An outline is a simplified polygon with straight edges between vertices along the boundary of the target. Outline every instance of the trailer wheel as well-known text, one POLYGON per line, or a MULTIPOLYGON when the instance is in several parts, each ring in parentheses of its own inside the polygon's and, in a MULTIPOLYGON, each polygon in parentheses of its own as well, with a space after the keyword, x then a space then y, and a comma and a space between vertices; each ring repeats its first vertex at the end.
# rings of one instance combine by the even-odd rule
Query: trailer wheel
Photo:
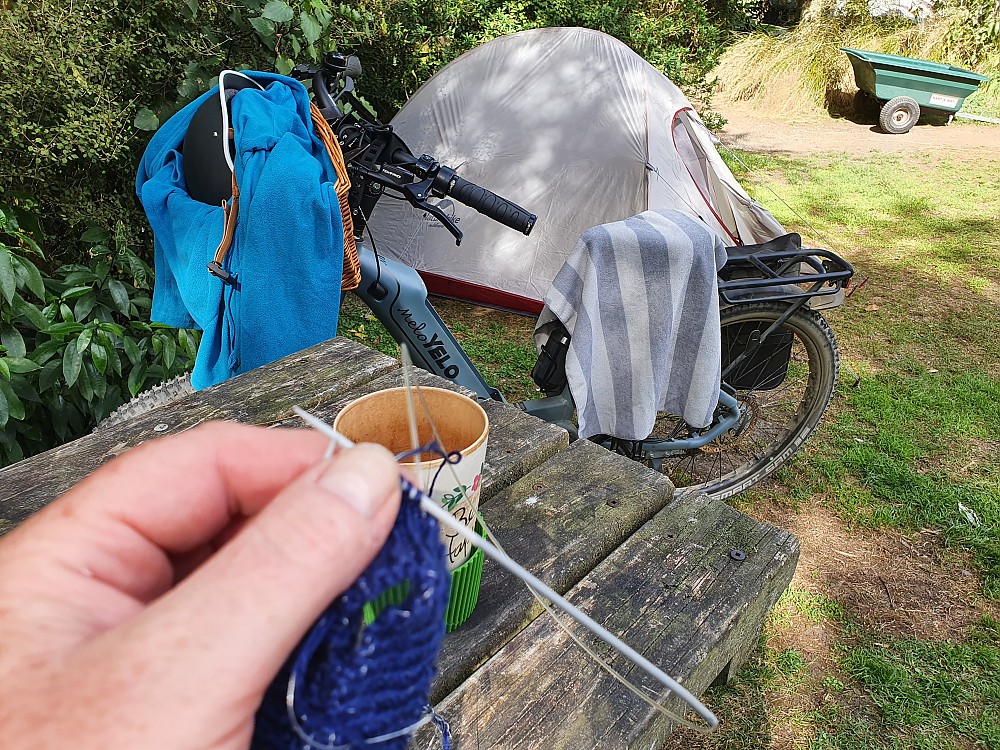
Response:
POLYGON ((909 131, 918 121, 920 114, 920 107, 914 99, 906 96, 899 96, 890 100, 882 107, 879 117, 879 123, 882 130, 890 134, 903 134, 909 131))

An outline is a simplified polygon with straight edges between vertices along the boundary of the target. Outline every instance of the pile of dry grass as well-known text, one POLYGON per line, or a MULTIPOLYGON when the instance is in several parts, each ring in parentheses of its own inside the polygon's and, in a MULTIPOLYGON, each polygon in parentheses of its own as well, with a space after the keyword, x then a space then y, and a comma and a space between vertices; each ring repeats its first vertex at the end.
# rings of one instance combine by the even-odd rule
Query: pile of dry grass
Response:
POLYGON ((835 13, 828 7, 816 8, 820 0, 815 0, 801 22, 791 30, 772 29, 769 33, 752 33, 729 49, 714 72, 717 82, 717 101, 746 102, 751 109, 787 117, 818 115, 825 111, 837 114, 852 112, 856 87, 850 63, 840 48, 847 47, 944 62, 974 69, 994 79, 968 98, 963 111, 1000 118, 1000 50, 996 44, 969 35, 968 10, 963 0, 951 0, 934 16, 918 23, 900 19, 877 19, 870 17, 865 0, 850 0, 835 13))

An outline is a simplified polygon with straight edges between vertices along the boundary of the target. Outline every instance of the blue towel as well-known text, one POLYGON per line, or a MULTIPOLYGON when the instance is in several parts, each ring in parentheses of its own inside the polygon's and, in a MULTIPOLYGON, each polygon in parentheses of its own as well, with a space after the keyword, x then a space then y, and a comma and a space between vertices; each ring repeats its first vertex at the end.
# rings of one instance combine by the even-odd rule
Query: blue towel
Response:
POLYGON ((204 332, 191 379, 195 389, 204 388, 336 336, 343 262, 343 225, 335 188, 336 174, 324 147, 313 131, 307 91, 299 81, 272 74, 249 72, 266 90, 243 89, 232 99, 232 124, 235 134, 234 164, 241 195, 236 232, 224 266, 236 279, 236 285, 227 284, 206 270, 223 235, 223 209, 195 201, 186 192, 179 148, 193 114, 208 97, 219 95, 216 87, 174 115, 155 133, 142 158, 135 187, 152 227, 155 240, 155 280, 151 319, 175 327, 198 328, 204 332))

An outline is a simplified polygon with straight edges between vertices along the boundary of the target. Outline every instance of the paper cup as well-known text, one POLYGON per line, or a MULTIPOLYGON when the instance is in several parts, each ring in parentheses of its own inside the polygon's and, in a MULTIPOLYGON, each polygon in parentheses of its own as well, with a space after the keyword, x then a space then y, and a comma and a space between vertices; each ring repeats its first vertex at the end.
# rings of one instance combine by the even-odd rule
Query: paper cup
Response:
MULTIPOLYGON (((422 387, 413 391, 417 427, 420 445, 426 445, 435 439, 431 424, 431 418, 446 451, 461 453, 461 461, 441 467, 444 459, 426 453, 418 464, 412 459, 400 462, 410 468, 431 497, 450 511, 452 515, 470 529, 475 529, 489 427, 488 417, 478 403, 463 395, 444 389, 422 387)), ((348 404, 335 419, 334 428, 352 441, 382 444, 396 456, 412 449, 405 388, 393 388, 369 394, 348 404)), ((471 544, 451 531, 442 528, 442 540, 446 548, 448 568, 453 571, 469 560, 475 550, 471 544)))

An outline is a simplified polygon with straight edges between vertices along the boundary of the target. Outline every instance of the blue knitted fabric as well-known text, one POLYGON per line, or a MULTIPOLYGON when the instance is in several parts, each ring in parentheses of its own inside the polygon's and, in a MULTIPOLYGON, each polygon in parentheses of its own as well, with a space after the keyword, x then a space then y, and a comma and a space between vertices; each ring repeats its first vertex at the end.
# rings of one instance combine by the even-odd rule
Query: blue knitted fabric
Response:
POLYGON ((385 546, 352 587, 333 603, 307 634, 269 688, 257 714, 251 750, 308 750, 311 746, 292 727, 286 703, 290 675, 295 674, 295 712, 302 732, 313 740, 311 747, 340 747, 403 750, 408 742, 407 735, 371 745, 365 741, 401 730, 417 722, 425 711, 437 656, 444 633, 450 582, 438 522, 419 509, 421 491, 402 479, 403 497, 399 514, 385 546), (386 607, 368 627, 364 627, 363 605, 403 581, 409 581, 409 594, 403 604, 386 607))

